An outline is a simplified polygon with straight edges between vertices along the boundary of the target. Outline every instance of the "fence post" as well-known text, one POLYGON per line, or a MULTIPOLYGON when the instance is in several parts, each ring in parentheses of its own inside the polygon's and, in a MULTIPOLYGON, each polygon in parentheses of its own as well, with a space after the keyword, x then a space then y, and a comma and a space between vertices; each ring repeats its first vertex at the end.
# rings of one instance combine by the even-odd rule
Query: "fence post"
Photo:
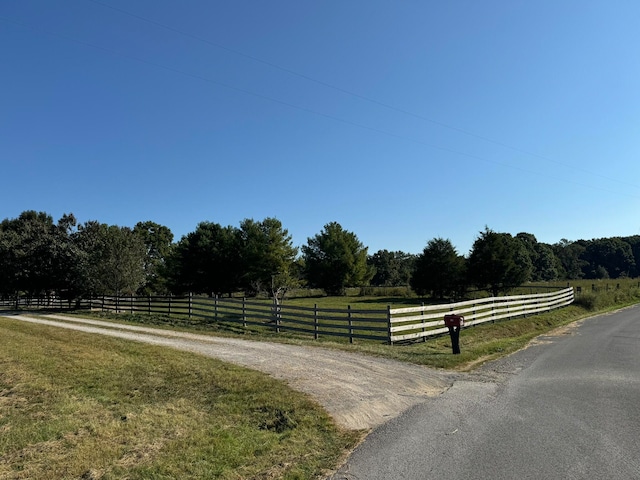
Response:
POLYGON ((280 323, 277 301, 277 300, 274 296, 272 309, 273 321, 275 325, 275 329, 276 333, 280 333, 280 323))
POLYGON ((245 329, 247 325, 246 322, 246 303, 245 305, 246 299, 247 298, 243 297, 242 306, 242 316, 243 326, 245 329))
POLYGON ((318 327, 319 329, 318 320, 318 309, 317 304, 314 304, 314 339, 317 340, 318 338, 318 327))
MULTIPOLYGON (((423 325, 422 329, 423 335, 422 334, 423 342, 426 342, 426 337, 427 339, 426 332, 426 327, 423 325)), ((425 306, 424 302, 421 302, 421 308, 422 308, 421 312, 421 316, 424 317, 424 306, 425 306)), ((420 322, 424 324, 424 318, 422 318, 420 322)))
POLYGON ((171 302, 172 296, 173 295, 169 294, 168 301, 168 317, 172 316, 171 315, 171 302))
POLYGON ((491 316, 492 318, 491 321, 493 325, 495 322, 495 299, 492 299, 491 306, 491 316))
POLYGON ((392 325, 391 308, 389 304, 387 307, 387 319, 388 337, 388 341, 389 345, 393 345, 392 337, 392 333, 391 329, 392 325))
POLYGON ((132 294, 130 297, 130 313, 133 314, 134 312, 134 298, 132 294))
POLYGON ((218 320, 218 297, 217 293, 214 297, 214 320, 217 324, 218 320))
POLYGON ((148 300, 148 314, 151 315, 151 297, 149 294, 147 298, 148 300))
POLYGON ((191 319, 192 315, 192 292, 189 292, 188 314, 188 318, 191 319))
POLYGON ((348 319, 349 339, 349 343, 353 345, 353 329, 352 318, 351 307, 349 304, 347 308, 348 310, 348 319))

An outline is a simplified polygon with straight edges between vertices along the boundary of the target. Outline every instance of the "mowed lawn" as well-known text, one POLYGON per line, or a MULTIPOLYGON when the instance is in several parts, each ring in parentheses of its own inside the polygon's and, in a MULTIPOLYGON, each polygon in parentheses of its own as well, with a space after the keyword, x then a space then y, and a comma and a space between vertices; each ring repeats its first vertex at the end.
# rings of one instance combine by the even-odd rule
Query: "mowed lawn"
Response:
POLYGON ((305 479, 318 477, 336 465, 342 455, 357 443, 363 433, 344 431, 337 427, 324 411, 304 395, 263 374, 192 354, 159 347, 0 318, 0 479, 167 479, 171 478, 270 479, 274 478, 305 479))

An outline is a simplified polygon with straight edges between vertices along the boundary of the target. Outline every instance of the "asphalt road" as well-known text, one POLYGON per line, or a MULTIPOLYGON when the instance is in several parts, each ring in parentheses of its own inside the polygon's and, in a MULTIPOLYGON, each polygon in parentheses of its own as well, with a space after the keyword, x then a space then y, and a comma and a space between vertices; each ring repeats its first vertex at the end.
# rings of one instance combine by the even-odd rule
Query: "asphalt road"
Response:
POLYGON ((448 391, 415 407, 374 431, 350 457, 340 471, 330 478, 351 480, 472 479, 640 479, 640 306, 627 309, 586 320, 562 335, 543 337, 528 348, 459 378, 448 391))

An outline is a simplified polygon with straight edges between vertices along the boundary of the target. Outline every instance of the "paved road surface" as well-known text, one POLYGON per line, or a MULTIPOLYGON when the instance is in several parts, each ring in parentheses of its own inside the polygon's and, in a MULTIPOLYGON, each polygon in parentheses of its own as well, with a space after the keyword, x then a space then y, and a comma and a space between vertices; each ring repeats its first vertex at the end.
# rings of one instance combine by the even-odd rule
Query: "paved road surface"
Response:
POLYGON ((640 479, 640 305, 632 308, 586 320, 565 335, 542 338, 532 346, 509 357, 485 366, 478 371, 455 382, 453 387, 440 396, 417 406, 373 432, 332 478, 354 480, 499 479, 640 479))

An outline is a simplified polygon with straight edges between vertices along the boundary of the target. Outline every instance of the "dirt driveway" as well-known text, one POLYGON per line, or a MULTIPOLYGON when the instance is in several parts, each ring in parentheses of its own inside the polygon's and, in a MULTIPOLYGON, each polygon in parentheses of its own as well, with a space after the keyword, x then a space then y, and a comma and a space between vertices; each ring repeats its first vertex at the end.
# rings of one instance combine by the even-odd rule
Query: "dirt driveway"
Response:
POLYGON ((184 350, 211 357, 264 372, 287 382, 292 388, 309 394, 331 414, 339 424, 349 429, 370 429, 382 424, 428 397, 437 395, 449 388, 451 382, 445 373, 419 366, 347 352, 318 348, 211 336, 207 335, 178 332, 153 328, 123 325, 109 322, 59 315, 35 316, 21 314, 5 316, 18 320, 116 337, 184 350))

